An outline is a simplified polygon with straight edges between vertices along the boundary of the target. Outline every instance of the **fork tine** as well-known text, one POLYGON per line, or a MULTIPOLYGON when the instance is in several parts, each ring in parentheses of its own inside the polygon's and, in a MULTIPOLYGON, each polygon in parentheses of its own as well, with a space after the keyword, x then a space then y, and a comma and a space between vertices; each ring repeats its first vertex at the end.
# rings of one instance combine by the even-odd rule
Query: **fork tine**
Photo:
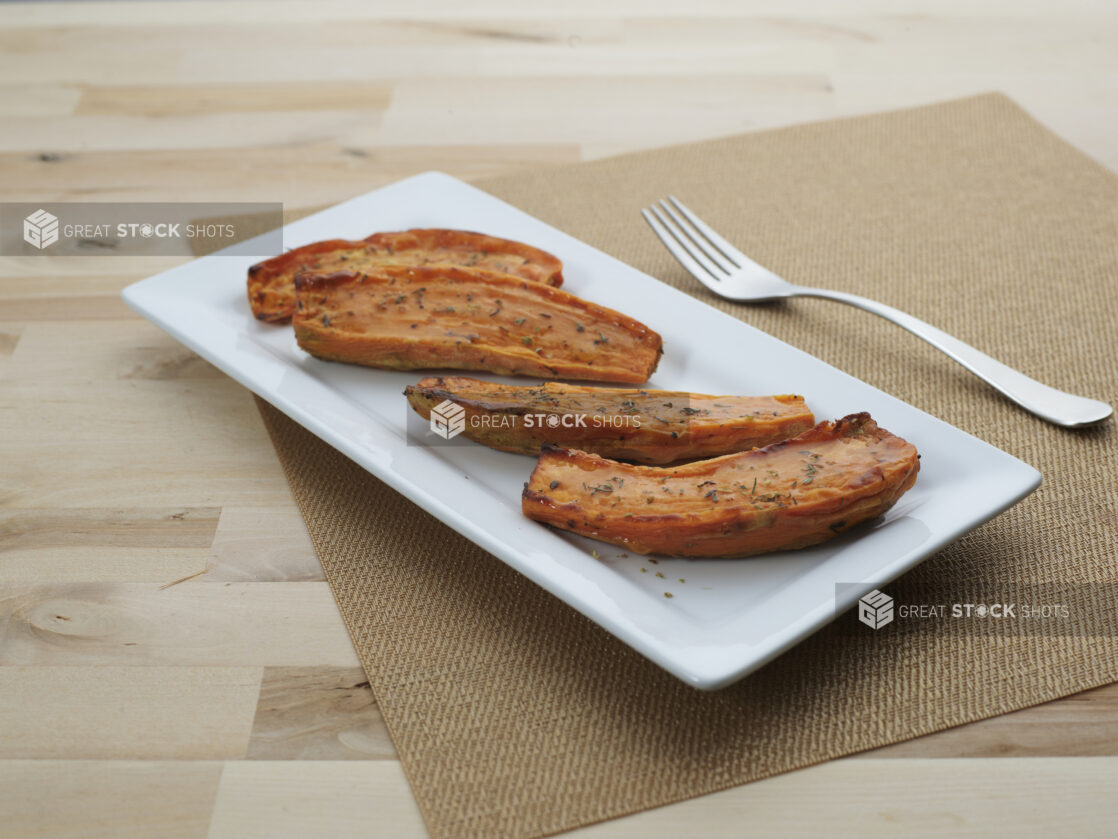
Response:
POLYGON ((713 262, 694 244, 686 233, 656 205, 652 205, 650 209, 653 214, 675 239, 679 245, 715 279, 720 281, 726 278, 728 272, 723 270, 713 262))
POLYGON ((740 268, 756 264, 723 238, 674 196, 669 194, 669 199, 690 222, 701 232, 732 262, 740 268))
POLYGON ((732 273, 738 267, 728 259, 713 245, 686 219, 670 204, 664 200, 659 200, 659 205, 676 223, 677 227, 683 231, 691 241, 695 245, 714 263, 726 274, 732 273))
POLYGON ((679 245, 673 236, 649 210, 642 209, 641 214, 657 236, 672 254, 688 272, 703 284, 712 290, 717 290, 717 283, 702 265, 690 256, 688 252, 679 245))

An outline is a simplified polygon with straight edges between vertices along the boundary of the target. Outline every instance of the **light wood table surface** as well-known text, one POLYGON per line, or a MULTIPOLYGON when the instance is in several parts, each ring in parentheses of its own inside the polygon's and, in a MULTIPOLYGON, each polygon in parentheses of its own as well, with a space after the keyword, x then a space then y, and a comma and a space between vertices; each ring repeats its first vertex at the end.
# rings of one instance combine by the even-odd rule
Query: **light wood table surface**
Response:
MULTIPOLYGON (((0 3, 0 192, 4 201, 281 201, 292 211, 339 201, 431 167, 468 178, 827 117, 903 106, 1002 89, 1060 134, 1112 168, 1118 165, 1118 5, 1064 0, 750 3, 677 0, 615 4, 575 0, 534 8, 517 0, 346 3, 318 2, 0 3)), ((32 258, 0 260, 0 837, 199 837, 424 836, 418 812, 249 393, 124 307, 117 294, 124 285, 176 263, 168 258, 32 258)), ((1118 687, 1109 688, 574 833, 588 837, 1117 835, 1118 687)))

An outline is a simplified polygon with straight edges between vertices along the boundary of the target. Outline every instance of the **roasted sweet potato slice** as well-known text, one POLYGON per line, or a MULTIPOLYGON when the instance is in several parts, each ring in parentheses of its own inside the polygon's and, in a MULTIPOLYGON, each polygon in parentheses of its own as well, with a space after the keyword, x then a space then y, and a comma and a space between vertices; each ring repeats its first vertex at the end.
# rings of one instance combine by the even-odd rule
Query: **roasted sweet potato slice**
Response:
POLYGON ((714 396, 684 392, 583 386, 551 382, 532 386, 498 384, 467 377, 428 377, 404 390, 410 404, 422 416, 429 419, 431 408, 447 399, 463 407, 466 412, 464 436, 498 450, 538 455, 544 443, 574 448, 616 459, 651 464, 666 464, 689 459, 708 458, 765 445, 800 434, 814 425, 814 418, 800 396, 714 396))
POLYGON ((441 229, 417 229, 402 232, 378 233, 360 241, 336 239, 306 245, 252 266, 248 273, 248 293, 250 305, 256 318, 271 322, 286 322, 293 314, 295 305, 294 277, 306 273, 332 273, 340 271, 368 271, 385 264, 418 265, 437 263, 481 267, 556 286, 562 285, 562 262, 550 253, 522 243, 473 232, 441 229))
POLYGON ((453 266, 383 266, 365 273, 308 274, 296 278, 297 309, 293 321, 299 346, 319 358, 393 369, 451 368, 548 377, 628 383, 643 383, 655 369, 661 353, 661 336, 636 320, 551 286, 484 269, 453 266))
POLYGON ((888 510, 914 483, 920 465, 915 447, 880 427, 864 412, 821 424, 794 438, 759 449, 670 468, 627 465, 574 449, 545 448, 522 494, 522 510, 529 518, 642 553, 656 553, 692 557, 741 557, 776 550, 800 548, 822 542, 888 510))

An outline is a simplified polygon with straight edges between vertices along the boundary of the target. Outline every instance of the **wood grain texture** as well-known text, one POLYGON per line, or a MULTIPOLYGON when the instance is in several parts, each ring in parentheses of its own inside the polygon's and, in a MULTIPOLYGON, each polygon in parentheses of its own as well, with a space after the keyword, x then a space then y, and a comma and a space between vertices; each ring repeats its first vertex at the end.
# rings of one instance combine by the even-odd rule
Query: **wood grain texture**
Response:
POLYGON ((345 836, 380 835, 405 838, 425 836, 418 810, 408 791, 406 780, 398 762, 392 761, 244 761, 227 763, 224 767, 208 836, 212 839, 277 839, 332 835, 345 836))
POLYGON ((206 577, 207 581, 238 582, 324 581, 325 577, 315 554, 303 520, 293 502, 279 507, 224 507, 213 541, 206 577))
POLYGON ((34 582, 48 577, 56 580, 79 581, 140 580, 163 581, 205 570, 217 529, 219 507, 195 508, 140 508, 131 510, 106 508, 30 509, 0 509, 0 577, 9 582, 34 582))
MULTIPOLYGON (((208 381, 185 379, 118 379, 112 366, 113 356, 108 352, 98 356, 109 368, 103 377, 60 381, 5 378, 0 383, 0 400, 4 401, 5 433, 0 439, 0 504, 10 507, 189 507, 273 505, 289 502, 290 495, 248 392, 226 377, 208 381)), ((128 368, 141 369, 150 362, 150 353, 138 348, 129 355, 128 368)), ((17 345, 6 371, 28 363, 17 345)), ((169 336, 161 345, 171 357, 181 357, 169 336)))
POLYGON ((202 839, 207 835, 223 767, 220 761, 149 760, 0 760, 0 809, 5 839, 116 839, 122 836, 150 839, 202 839))
POLYGON ((167 86, 151 85, 135 85, 89 86, 82 89, 73 113, 77 115, 101 114, 162 117, 171 115, 289 111, 347 110, 383 109, 390 103, 393 86, 386 84, 337 84, 325 92, 320 84, 293 84, 285 86, 282 97, 277 97, 274 84, 252 85, 167 86))
POLYGON ((362 668, 285 667, 265 669, 247 755, 250 759, 311 760, 345 760, 394 759, 396 754, 362 668))
MULTIPOLYGON (((444 141, 434 146, 358 146, 335 140, 226 148, 164 149, 144 150, 145 169, 139 176, 135 166, 136 152, 78 150, 66 153, 49 144, 43 151, 0 153, 0 165, 7 175, 6 200, 39 201, 161 201, 172 195, 181 201, 283 201, 285 208, 298 211, 331 204, 436 166, 465 179, 578 161, 583 153, 579 144, 548 141, 513 143, 502 140, 476 145, 449 145, 444 141)), ((74 260, 45 257, 32 258, 39 264, 62 263, 74 260)), ((126 263, 129 268, 141 260, 137 256, 126 263)), ((156 272, 137 273, 136 280, 156 272)), ((328 93, 328 84, 318 87, 328 93)), ((105 264, 104 257, 92 257, 105 264)))
POLYGON ((1118 779, 1118 758, 1004 759, 884 760, 840 760, 569 833, 571 839, 641 839, 650 835, 687 836, 721 839, 751 835, 813 839, 820 836, 852 836, 961 837, 1070 835, 1080 837, 1113 836, 1113 805, 1100 805, 1118 779))
MULTIPOLYGON (((535 7, 507 0, 470 7, 452 1, 268 3, 175 2, 0 3, 0 201, 282 201, 290 214, 330 204, 430 168, 469 178, 808 120, 900 107, 999 88, 1084 151, 1117 169, 1118 8, 1095 2, 916 2, 900 12, 887 0, 725 3, 720 0, 654 0, 605 6, 593 0, 535 7)), ((125 308, 120 288, 180 262, 176 259, 38 256, 0 259, 0 833, 7 837, 425 835, 414 802, 248 392, 125 308)), ((1114 835, 1118 819, 1110 799, 1118 771, 1118 689, 1111 687, 588 829, 587 836, 773 835, 1114 835)))
MULTIPOLYGON (((56 759, 194 760, 244 758, 262 676, 260 667, 143 667, 101 665, 93 666, 0 666, 0 758, 56 759)), ((60 613, 53 618, 65 622, 69 617, 60 613)))
MULTIPOLYGON (((168 339, 166 334, 145 320, 106 323, 57 319, 57 312, 45 322, 26 324, 19 339, 23 345, 8 376, 9 381, 41 382, 45 377, 54 382, 82 383, 101 379, 141 381, 225 379, 225 375, 182 345, 168 339), (19 364, 26 358, 34 358, 34 364, 19 364)), ((119 290, 113 295, 119 299, 119 290)))
POLYGON ((867 752, 860 756, 869 759, 897 758, 1028 757, 1118 756, 1118 685, 1110 685, 1052 702, 867 752))
POLYGON ((0 641, 0 664, 93 665, 294 666, 360 666, 327 583, 207 583, 201 575, 172 586, 147 583, 94 583, 9 586, 0 603, 0 616, 7 616, 6 632, 0 641))

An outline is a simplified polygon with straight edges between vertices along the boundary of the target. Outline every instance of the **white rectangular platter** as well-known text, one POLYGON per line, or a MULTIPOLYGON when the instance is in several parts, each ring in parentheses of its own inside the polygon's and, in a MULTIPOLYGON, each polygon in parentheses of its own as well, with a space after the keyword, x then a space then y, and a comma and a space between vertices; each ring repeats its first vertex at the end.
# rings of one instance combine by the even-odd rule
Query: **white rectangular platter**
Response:
MULTIPOLYGON (((819 420, 868 410, 881 425, 913 442, 924 458, 918 482, 885 517, 819 547, 743 560, 645 559, 610 546, 551 530, 521 516, 519 495, 535 460, 474 445, 428 446, 407 443, 405 387, 422 376, 319 361, 298 349, 291 328, 256 322, 248 306, 244 279, 252 258, 211 255, 129 286, 122 294, 129 306, 420 506, 596 622, 655 663, 699 689, 716 689, 740 679, 815 631, 870 590, 898 576, 940 548, 1019 501, 1040 484, 1040 474, 1025 463, 794 348, 636 270, 480 190, 434 171, 374 191, 286 226, 283 239, 287 248, 329 238, 363 238, 373 232, 425 227, 468 229, 522 241, 554 253, 564 262, 565 290, 637 318, 662 334, 666 351, 649 387, 715 394, 803 393, 819 420)), ((648 248, 661 248, 650 232, 648 248)))

